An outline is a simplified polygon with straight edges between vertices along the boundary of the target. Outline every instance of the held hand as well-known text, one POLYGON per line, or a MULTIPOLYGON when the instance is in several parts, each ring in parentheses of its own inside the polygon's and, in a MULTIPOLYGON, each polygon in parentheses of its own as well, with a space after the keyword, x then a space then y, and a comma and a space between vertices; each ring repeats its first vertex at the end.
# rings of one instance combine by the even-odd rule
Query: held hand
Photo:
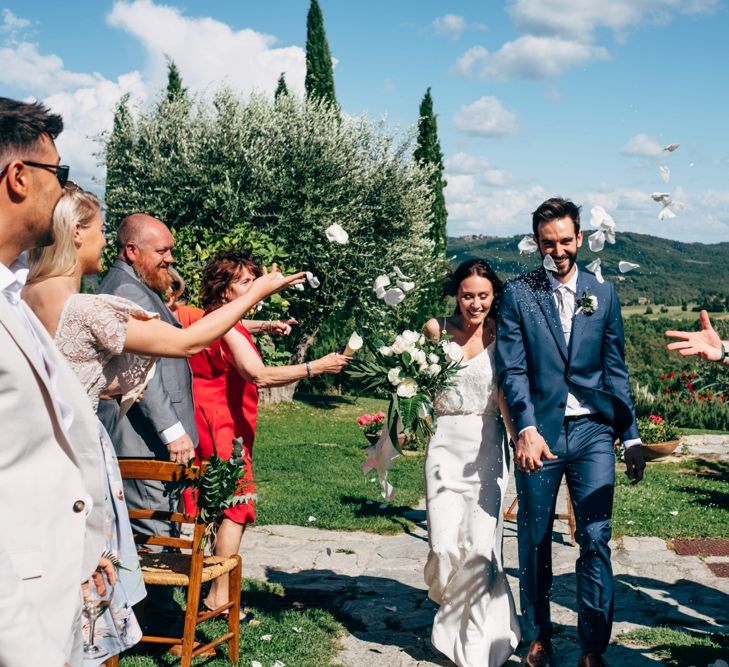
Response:
POLYGON ((81 584, 82 594, 82 598, 85 602, 91 599, 91 595, 89 585, 89 581, 93 580, 97 593, 101 596, 106 595, 106 580, 113 587, 116 582, 116 572, 112 562, 108 558, 101 557, 96 571, 91 576, 89 580, 81 584))
POLYGON ((542 459, 553 460, 558 458, 556 455, 552 454, 546 442, 536 429, 531 428, 522 432, 517 440, 516 447, 515 461, 520 470, 524 472, 532 472, 541 470, 543 466, 542 459))
POLYGON ((678 350, 682 356, 698 355, 709 361, 718 361, 722 355, 722 340, 711 324, 709 316, 706 310, 701 310, 699 319, 701 330, 697 332, 675 331, 665 331, 667 337, 679 339, 678 342, 672 342, 667 345, 668 350, 678 350))
POLYGON ((184 434, 166 445, 169 452, 170 460, 172 462, 185 464, 194 457, 194 444, 188 435, 184 434))
POLYGON ((274 335, 288 336, 292 331, 292 325, 296 325, 300 323, 296 319, 290 318, 285 320, 278 320, 270 322, 268 327, 266 327, 265 332, 274 335))
POLYGON ((349 364, 353 357, 341 354, 334 352, 336 353, 331 353, 311 363, 317 374, 338 374, 343 368, 349 364))
POLYGON ((252 289, 256 290, 255 294, 258 296, 259 300, 271 295, 288 287, 304 283, 306 272, 299 272, 285 277, 278 269, 276 263, 272 263, 270 271, 264 266, 262 268, 262 275, 253 282, 252 289))
POLYGON ((625 474, 627 475, 632 484, 636 484, 642 480, 644 475, 644 470, 646 465, 643 457, 640 445, 637 444, 629 447, 625 447, 624 455, 624 459, 626 466, 625 474))

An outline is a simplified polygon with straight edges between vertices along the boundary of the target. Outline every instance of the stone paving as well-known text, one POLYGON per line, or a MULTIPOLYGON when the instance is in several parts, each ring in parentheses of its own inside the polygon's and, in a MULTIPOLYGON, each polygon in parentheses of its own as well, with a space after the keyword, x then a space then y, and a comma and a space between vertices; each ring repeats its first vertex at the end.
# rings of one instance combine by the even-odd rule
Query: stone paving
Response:
MULTIPOLYGON (((348 630, 337 662, 345 667, 424 667, 452 665, 431 648, 428 635, 436 607, 426 596, 422 572, 427 553, 425 513, 423 506, 403 512, 417 527, 412 533, 386 537, 369 533, 331 531, 292 526, 253 527, 244 538, 244 576, 282 583, 288 595, 307 604, 329 608, 348 630)), ((616 584, 616 601, 613 637, 635 628, 660 625, 714 632, 729 632, 729 579, 716 578, 703 559, 695 556, 678 556, 662 539, 624 537, 613 544, 613 562, 616 584)), ((554 666, 576 665, 579 652, 576 635, 574 564, 579 550, 569 544, 566 521, 555 522, 554 555, 553 619, 556 625, 554 666)), ((611 664, 632 667, 657 663, 647 650, 612 643, 605 657, 611 664)), ((504 552, 507 574, 518 606, 516 534, 514 522, 505 522, 504 552)), ((693 454, 721 456, 729 455, 727 442, 707 443, 689 444, 693 454)), ((518 664, 526 649, 522 647, 511 661, 518 664)))

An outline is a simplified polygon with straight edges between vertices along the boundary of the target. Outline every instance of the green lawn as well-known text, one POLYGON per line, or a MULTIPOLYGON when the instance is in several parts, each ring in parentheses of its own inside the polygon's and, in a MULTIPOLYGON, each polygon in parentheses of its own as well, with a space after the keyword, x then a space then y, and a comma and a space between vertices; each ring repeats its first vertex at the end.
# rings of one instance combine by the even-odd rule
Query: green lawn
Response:
POLYGON ((652 653, 662 659, 664 665, 668 665, 672 667, 686 667, 690 665, 704 666, 712 663, 719 659, 726 660, 729 653, 729 635, 716 633, 706 634, 692 633, 682 630, 678 630, 666 627, 658 627, 649 629, 636 630, 619 636, 618 642, 622 644, 649 647, 652 653))
POLYGON ((645 478, 640 484, 632 486, 622 472, 624 466, 618 466, 616 492, 613 516, 613 531, 615 535, 654 536, 666 539, 696 537, 726 537, 729 533, 729 463, 694 459, 679 463, 648 463, 645 478))
POLYGON ((254 456, 254 467, 258 497, 257 520, 259 525, 273 524, 308 525, 329 529, 372 531, 385 534, 407 530, 412 524, 401 514, 420 501, 424 494, 423 456, 401 456, 394 461, 389 478, 398 491, 394 501, 384 508, 375 472, 363 474, 361 468, 365 460, 365 450, 368 444, 356 423, 357 416, 386 408, 386 402, 372 399, 356 399, 340 397, 310 396, 289 404, 261 406, 254 456))
MULTIPOLYGON (((268 667, 278 660, 291 667, 319 667, 336 664, 331 662, 338 649, 338 638, 346 632, 343 626, 325 609, 308 605, 300 609, 301 605, 298 601, 288 597, 281 586, 250 580, 243 580, 243 597, 255 616, 256 624, 241 626, 239 667, 249 667, 254 660, 268 667), (269 641, 261 638, 271 635, 269 641)), ((168 655, 146 643, 121 656, 120 667, 163 667, 179 665, 179 659, 168 655)), ((227 632, 227 622, 222 620, 212 620, 199 625, 198 639, 210 640, 227 632)), ((227 645, 218 646, 218 658, 197 658, 192 664, 208 667, 230 667, 227 657, 227 645)))
MULTIPOLYGON (((683 311, 680 305, 674 306, 663 306, 654 304, 650 304, 653 313, 646 314, 646 305, 639 306, 637 305, 623 306, 621 310, 623 317, 638 316, 642 316, 648 319, 658 319, 663 317, 693 321, 697 321, 699 316, 699 312, 691 310, 697 303, 689 303, 688 310, 683 311), (661 308, 666 308, 668 312, 661 312, 661 308)), ((711 320, 720 320, 729 318, 729 312, 719 313, 710 313, 711 320)))

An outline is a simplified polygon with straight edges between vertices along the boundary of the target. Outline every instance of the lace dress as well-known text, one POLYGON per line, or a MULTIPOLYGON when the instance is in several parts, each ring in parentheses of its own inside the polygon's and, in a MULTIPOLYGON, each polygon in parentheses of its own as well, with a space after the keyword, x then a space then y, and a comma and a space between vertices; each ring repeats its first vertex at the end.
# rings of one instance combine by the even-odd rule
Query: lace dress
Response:
MULTIPOLYGON (((132 392, 145 382, 154 364, 154 358, 122 353, 129 318, 150 319, 159 316, 142 310, 133 302, 117 296, 79 294, 71 296, 64 305, 57 327, 54 341, 81 381, 96 411, 101 393, 112 396, 121 396, 132 392)), ((85 661, 85 665, 99 664, 135 644, 141 639, 142 633, 132 609, 146 594, 125 503, 122 481, 116 456, 107 432, 99 421, 100 445, 102 449, 107 483, 105 497, 105 518, 106 548, 121 562, 121 568, 117 569, 117 581, 110 607, 96 622, 95 635, 96 644, 108 650, 108 656, 95 660, 85 661)), ((84 618, 84 631, 87 635, 87 622, 84 618)))
POLYGON ((498 405, 492 344, 468 363, 457 375, 455 385, 435 397, 434 404, 438 417, 437 430, 429 443, 425 465, 427 508, 430 550, 424 573, 430 596, 440 607, 435 617, 432 633, 432 645, 460 667, 497 667, 504 664, 517 647, 520 635, 513 599, 503 570, 502 555, 503 520, 502 505, 508 478, 506 445, 498 405))

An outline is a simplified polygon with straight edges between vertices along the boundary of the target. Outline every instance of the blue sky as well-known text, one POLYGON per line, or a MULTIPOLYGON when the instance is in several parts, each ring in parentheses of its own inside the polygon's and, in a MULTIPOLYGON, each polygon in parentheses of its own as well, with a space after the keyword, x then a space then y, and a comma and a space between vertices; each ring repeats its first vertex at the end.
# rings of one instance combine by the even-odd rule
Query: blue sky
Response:
MULTIPOLYGON (((385 118, 395 133, 416 122, 419 103, 428 86, 432 89, 449 184, 446 190, 450 234, 512 235, 529 230, 529 213, 545 198, 556 194, 571 197, 586 208, 603 205, 622 229, 682 240, 709 242, 729 241, 729 93, 726 70, 729 59, 729 15, 725 0, 512 0, 507 3, 421 0, 320 0, 335 67, 336 94, 346 114, 385 118), (676 218, 658 220, 659 205, 649 195, 655 191, 671 192, 676 218), (657 169, 661 165, 670 167, 670 182, 664 183, 657 169), (681 144, 673 154, 660 149, 669 143, 681 144)), ((305 23, 309 0, 218 0, 166 3, 150 0, 51 2, 0 1, 0 92, 13 97, 42 99, 65 116, 66 129, 59 142, 63 157, 81 183, 104 178, 91 137, 110 127, 113 106, 123 92, 131 92, 138 108, 154 100, 165 80, 165 53, 176 61, 188 87, 207 94, 226 81, 245 96, 255 89, 271 95, 281 70, 295 92, 303 90, 305 23)))

